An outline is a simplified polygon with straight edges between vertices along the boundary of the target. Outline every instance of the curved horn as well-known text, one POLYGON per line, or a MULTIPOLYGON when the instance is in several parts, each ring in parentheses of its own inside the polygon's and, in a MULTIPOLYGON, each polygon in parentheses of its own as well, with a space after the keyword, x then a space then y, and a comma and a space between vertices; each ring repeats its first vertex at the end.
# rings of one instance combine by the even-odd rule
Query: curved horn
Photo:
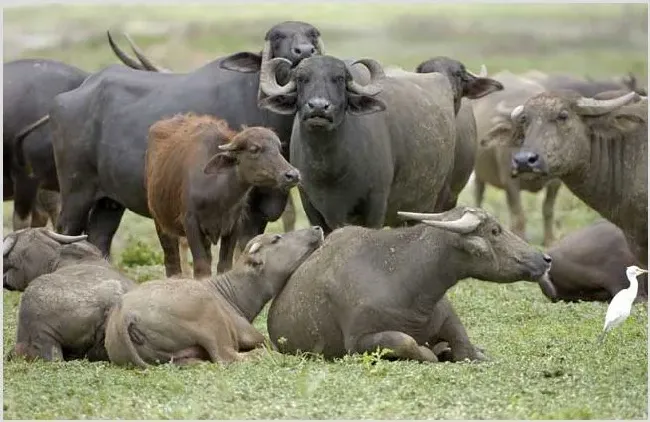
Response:
POLYGON ((325 48, 324 43, 321 36, 319 36, 317 41, 317 45, 316 48, 321 56, 325 54, 325 48))
POLYGON ((516 120, 520 116, 523 111, 523 105, 519 105, 513 109, 510 115, 511 120, 516 120))
POLYGON ((16 241, 16 237, 14 236, 6 236, 8 237, 4 239, 3 246, 3 257, 6 257, 11 251, 15 245, 16 241))
POLYGON ((115 42, 109 30, 107 30, 107 35, 109 44, 111 48, 114 53, 118 58, 123 63, 129 67, 139 70, 145 70, 142 64, 139 63, 133 59, 127 54, 122 50, 119 47, 115 42))
POLYGON ((284 63, 291 65, 290 61, 284 58, 278 57, 280 58, 274 58, 262 63, 260 74, 260 90, 268 96, 284 95, 292 92, 295 88, 295 82, 291 78, 286 85, 282 86, 277 83, 276 74, 277 67, 284 63))
POLYGON ((465 212, 461 218, 453 221, 444 221, 422 220, 422 223, 438 228, 447 230, 461 234, 466 234, 472 232, 481 224, 482 220, 474 214, 470 212, 465 212))
POLYGON ((218 148, 219 150, 224 151, 233 151, 237 149, 238 147, 233 141, 227 143, 219 145, 218 148))
POLYGON ((127 33, 123 33, 129 44, 131 48, 146 70, 154 71, 161 73, 172 73, 171 71, 155 64, 151 60, 147 58, 137 45, 133 41, 127 33))
POLYGON ((425 220, 423 219, 432 220, 442 218, 447 212, 437 213, 423 213, 411 212, 397 211, 398 216, 410 219, 419 220, 425 220))
POLYGON ((70 236, 57 233, 50 230, 45 230, 45 234, 49 237, 58 242, 62 244, 67 244, 76 242, 84 240, 87 238, 87 235, 70 236))
POLYGON ((361 85, 353 79, 348 82, 347 86, 349 90, 360 95, 364 95, 373 96, 382 91, 382 87, 378 82, 386 76, 381 65, 373 59, 359 59, 352 63, 350 67, 354 66, 355 64, 360 63, 366 66, 370 73, 370 81, 365 85, 361 85))
POLYGON ((485 64, 482 64, 478 75, 471 72, 472 71, 466 70, 466 71, 469 75, 474 77, 476 78, 480 78, 478 77, 484 78, 488 76, 487 68, 485 64))
MULTIPOLYGON (((260 82, 263 75, 262 76, 261 69, 265 68, 266 64, 271 58, 271 44, 270 40, 266 40, 261 54, 262 58, 260 68, 260 82)), ((261 82, 258 88, 258 94, 257 99, 259 103, 262 98, 264 93, 262 90, 262 85, 261 82)))
POLYGON ((597 100, 597 99, 581 97, 576 103, 578 110, 581 115, 596 116, 608 113, 619 108, 633 100, 637 94, 634 92, 630 92, 617 98, 606 100, 597 100))

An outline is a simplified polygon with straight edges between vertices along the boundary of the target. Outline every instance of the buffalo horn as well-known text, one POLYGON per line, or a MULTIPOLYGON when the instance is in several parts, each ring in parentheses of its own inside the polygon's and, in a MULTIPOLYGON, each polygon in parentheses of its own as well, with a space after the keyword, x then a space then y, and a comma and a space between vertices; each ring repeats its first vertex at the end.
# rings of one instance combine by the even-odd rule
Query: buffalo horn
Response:
POLYGON ((127 33, 123 33, 132 50, 145 68, 145 69, 161 73, 171 73, 171 71, 155 64, 151 60, 147 58, 137 45, 133 41, 127 33))
POLYGON ((14 236, 8 236, 8 237, 4 239, 3 246, 3 257, 6 257, 11 251, 15 245, 16 241, 16 237, 14 236))
POLYGON ((447 212, 439 213, 422 213, 410 212, 398 211, 397 215, 408 219, 421 220, 425 219, 429 220, 433 220, 442 218, 447 212))
POLYGON ((84 240, 87 238, 87 234, 74 236, 65 235, 54 232, 50 230, 45 230, 46 235, 56 241, 62 244, 67 244, 76 242, 84 240))
POLYGON ((451 221, 422 220, 422 223, 438 228, 447 230, 461 234, 467 234, 473 231, 481 224, 482 220, 474 214, 470 212, 465 212, 461 218, 451 221))
POLYGON ((282 64, 285 63, 291 66, 291 62, 285 58, 277 57, 279 58, 274 58, 262 63, 260 74, 260 88, 263 93, 268 96, 286 95, 295 89, 295 82, 291 78, 286 85, 282 86, 277 83, 276 74, 277 67, 282 64))
POLYGON ((579 113, 583 115, 596 116, 608 113, 619 108, 633 100, 638 95, 634 92, 630 92, 617 98, 605 100, 600 100, 591 98, 581 97, 576 103, 579 113))
POLYGON ((510 115, 512 121, 516 120, 520 116, 523 111, 523 105, 519 105, 513 109, 510 115))
POLYGON ((355 64, 360 63, 366 66, 370 73, 370 81, 365 85, 361 85, 353 79, 349 80, 347 86, 349 91, 353 92, 360 95, 374 96, 383 90, 379 82, 379 80, 385 77, 384 71, 381 65, 376 61, 372 59, 361 59, 352 63, 350 67, 354 66, 355 64))

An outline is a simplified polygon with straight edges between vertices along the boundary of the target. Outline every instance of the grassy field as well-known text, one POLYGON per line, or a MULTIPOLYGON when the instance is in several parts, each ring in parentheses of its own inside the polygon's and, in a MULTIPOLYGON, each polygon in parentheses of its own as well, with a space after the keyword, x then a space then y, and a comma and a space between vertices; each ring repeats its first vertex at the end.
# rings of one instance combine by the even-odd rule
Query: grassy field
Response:
MULTIPOLYGON (((486 350, 492 361, 481 364, 420 364, 409 362, 379 362, 372 356, 353 356, 333 363, 311 358, 273 354, 259 361, 224 367, 208 364, 182 369, 166 366, 142 370, 118 368, 106 363, 70 362, 58 364, 3 362, 4 419, 126 418, 131 419, 331 418, 554 419, 648 419, 647 304, 636 304, 630 319, 599 348, 593 343, 601 328, 607 305, 601 303, 551 304, 533 284, 498 285, 466 279, 448 293, 473 341, 486 350)), ((647 80, 647 6, 643 5, 421 5, 305 5, 273 3, 264 5, 115 6, 56 6, 4 9, 4 61, 25 57, 51 57, 94 71, 116 62, 105 40, 105 29, 127 30, 157 63, 179 71, 193 69, 218 56, 240 50, 259 51, 265 30, 278 21, 289 19, 307 20, 321 28, 328 52, 339 57, 365 56, 409 68, 436 54, 456 57, 475 70, 484 62, 491 73, 506 69, 518 72, 533 69, 606 77, 635 72, 642 82, 647 80)), ((162 276, 161 251, 151 221, 127 212, 113 244, 113 256, 129 275, 140 281, 162 276)), ((592 223, 599 217, 563 187, 556 208, 558 236, 592 223)), ((14 344, 19 294, 3 292, 3 354, 14 344)), ((539 244, 542 238, 541 195, 524 194, 530 242, 539 244)), ((488 188, 484 207, 507 225, 508 215, 504 192, 488 188)), ((4 233, 11 229, 11 201, 3 206, 4 233)), ((471 182, 462 194, 460 204, 473 204, 471 182)), ((266 334, 265 311, 254 323, 266 334)), ((308 224, 300 209, 298 227, 308 224)), ((269 227, 270 232, 282 230, 279 221, 269 227)))

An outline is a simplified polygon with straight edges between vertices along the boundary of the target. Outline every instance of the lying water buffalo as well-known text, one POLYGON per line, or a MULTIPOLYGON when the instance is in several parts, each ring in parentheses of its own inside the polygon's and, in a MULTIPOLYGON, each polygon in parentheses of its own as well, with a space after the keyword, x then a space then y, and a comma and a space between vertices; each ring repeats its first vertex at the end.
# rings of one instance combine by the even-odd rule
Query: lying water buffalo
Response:
POLYGON ((4 183, 3 200, 14 199, 13 230, 29 227, 45 226, 49 217, 55 226, 59 211, 59 198, 57 192, 58 184, 51 142, 51 133, 48 127, 32 131, 29 130, 30 126, 48 112, 56 95, 77 88, 89 74, 85 71, 58 61, 42 59, 24 59, 4 63, 3 68, 3 102, 4 106, 3 125, 3 175, 4 183), (27 159, 33 175, 23 162, 18 162, 25 155, 27 159))
POLYGON ((268 317, 268 328, 271 340, 281 352, 294 353, 299 351, 323 354, 327 358, 340 357, 347 353, 373 351, 378 347, 391 349, 393 357, 433 362, 438 360, 430 347, 443 340, 449 343, 454 361, 478 356, 457 317, 450 320, 435 309, 447 291, 460 280, 471 277, 482 280, 506 283, 521 280, 540 280, 544 289, 553 289, 545 275, 552 259, 502 227, 497 221, 483 210, 459 207, 439 214, 399 213, 405 217, 422 221, 415 226, 383 230, 349 226, 333 231, 322 246, 293 274, 282 291, 272 303, 268 317))
POLYGON ((108 311, 124 293, 135 285, 103 259, 99 250, 91 244, 80 240, 86 236, 72 238, 54 233, 44 229, 29 229, 8 235, 3 244, 4 261, 9 263, 10 271, 5 267, 5 285, 14 286, 28 284, 21 298, 18 313, 16 344, 7 357, 11 359, 18 356, 31 360, 38 358, 50 361, 86 358, 90 360, 108 360, 104 344, 104 325, 108 311), (30 281, 35 274, 39 276, 30 281))
POLYGON ((463 99, 478 99, 497 91, 503 90, 503 86, 500 82, 487 77, 487 68, 482 66, 480 74, 476 75, 465 68, 464 64, 456 60, 446 57, 435 57, 424 62, 417 66, 416 73, 427 73, 438 72, 444 74, 451 84, 454 95, 454 107, 456 115, 456 139, 453 170, 443 192, 443 197, 436 208, 437 211, 444 211, 455 207, 460 193, 467 183, 474 168, 477 148, 477 127, 471 103, 463 99))
POLYGON ((149 210, 154 219, 158 233, 166 233, 160 239, 164 253, 167 278, 181 274, 178 237, 186 237, 193 256, 194 278, 210 277, 211 273, 211 257, 210 244, 216 244, 221 238, 219 273, 228 270, 232 264, 233 243, 237 240, 238 226, 245 210, 244 206, 251 189, 256 186, 288 190, 300 181, 299 172, 287 162, 281 154, 281 142, 272 130, 261 127, 249 127, 239 132, 231 129, 225 121, 209 116, 200 116, 189 113, 174 116, 154 123, 150 128, 146 158, 146 187, 149 210), (167 243, 170 236, 176 241, 172 244, 167 243))
MULTIPOLYGON (((601 220, 591 225, 570 233, 559 241, 546 252, 553 258, 553 264, 549 274, 551 280, 556 290, 556 297, 549 297, 554 301, 558 300, 573 301, 610 301, 617 292, 630 286, 625 271, 628 266, 637 265, 638 261, 630 249, 623 233, 618 227, 606 220, 601 220)), ((639 277, 639 287, 637 300, 647 300, 647 276, 639 277)))
MULTIPOLYGON (((324 48, 318 30, 309 24, 298 22, 283 22, 267 31, 265 46, 261 54, 241 52, 216 60, 194 71, 184 74, 145 72, 118 66, 112 66, 92 75, 76 90, 58 95, 50 114, 54 135, 53 141, 63 204, 57 231, 68 234, 88 233, 90 241, 107 254, 125 208, 144 216, 150 216, 144 185, 144 163, 148 129, 156 121, 175 114, 190 112, 215 116, 226 120, 231 127, 249 126, 265 126, 274 130, 283 142, 289 142, 292 118, 273 114, 257 107, 260 66, 274 56, 288 59, 292 65, 324 48), (98 206, 107 200, 112 206, 98 206)), ((287 193, 278 189, 251 195, 249 221, 256 233, 263 232, 267 222, 276 220, 285 208, 287 193)))
POLYGON ((168 280, 150 281, 124 295, 121 301, 111 312, 108 318, 105 343, 111 362, 121 365, 132 364, 142 367, 152 364, 171 362, 177 364, 185 364, 199 360, 227 363, 243 359, 251 355, 246 353, 262 345, 264 338, 251 323, 268 301, 280 291, 290 276, 323 242, 323 233, 319 226, 283 234, 266 234, 255 237, 247 245, 232 270, 218 275, 210 280, 168 280))
POLYGON ((545 179, 524 177, 512 179, 510 166, 512 153, 517 149, 505 145, 504 139, 510 139, 513 132, 513 125, 509 116, 514 107, 536 94, 544 91, 544 87, 533 81, 505 71, 492 76, 503 84, 505 90, 472 102, 476 122, 479 145, 476 157, 474 170, 475 174, 474 186, 475 206, 482 207, 486 183, 505 191, 510 215, 510 229, 521 238, 526 239, 526 217, 522 206, 521 195, 522 190, 536 193, 545 188, 546 193, 542 208, 544 231, 543 245, 550 246, 554 240, 554 207, 561 184, 560 179, 545 179))
MULTIPOLYGON (((540 93, 512 110, 512 120, 516 122, 519 133, 512 139, 521 149, 513 155, 512 168, 513 174, 528 173, 545 177, 559 177, 575 195, 600 214, 623 230, 633 252, 643 265, 647 265, 647 141, 647 98, 635 101, 639 96, 632 92, 608 99, 586 98, 572 91, 540 93)), ((604 98, 619 92, 598 94, 604 98)))
POLYGON ((290 145, 291 163, 300 170, 302 181, 299 188, 304 209, 311 223, 322 226, 326 234, 348 223, 372 227, 404 224, 397 219, 397 209, 404 208, 425 211, 434 210, 448 176, 452 171, 456 136, 453 92, 447 78, 440 73, 419 74, 396 69, 386 77, 380 64, 371 59, 359 60, 371 71, 370 83, 363 85, 353 78, 348 64, 332 56, 316 56, 304 60, 290 71, 289 81, 284 85, 276 83, 276 75, 285 72, 288 64, 282 57, 268 61, 262 69, 260 88, 268 97, 261 100, 261 107, 288 115, 296 113, 290 145))
POLYGON ((100 255, 94 256, 95 248, 86 242, 81 242, 86 239, 86 235, 74 236, 61 235, 44 228, 36 228, 34 229, 23 229, 10 233, 4 237, 3 248, 3 287, 8 290, 15 291, 24 291, 32 280, 42 275, 76 263, 82 258, 100 259, 100 255))

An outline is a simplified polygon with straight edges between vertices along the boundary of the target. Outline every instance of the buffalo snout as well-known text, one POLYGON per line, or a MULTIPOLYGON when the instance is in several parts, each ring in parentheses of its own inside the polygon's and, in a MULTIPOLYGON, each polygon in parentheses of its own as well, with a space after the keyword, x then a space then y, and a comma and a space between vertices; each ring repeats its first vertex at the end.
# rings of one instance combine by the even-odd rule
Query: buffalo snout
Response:
POLYGON ((299 170, 298 170, 294 168, 294 169, 288 171, 284 173, 284 179, 286 184, 290 187, 294 186, 300 182, 300 174, 299 170))
POLYGON ((520 151, 513 154, 511 166, 512 168, 512 175, 515 176, 519 173, 539 173, 544 174, 547 172, 545 164, 542 158, 538 153, 530 151, 520 151))
POLYGON ((291 47, 291 52, 293 61, 296 62, 306 58, 310 57, 315 54, 317 50, 312 44, 305 43, 301 44, 291 47))

